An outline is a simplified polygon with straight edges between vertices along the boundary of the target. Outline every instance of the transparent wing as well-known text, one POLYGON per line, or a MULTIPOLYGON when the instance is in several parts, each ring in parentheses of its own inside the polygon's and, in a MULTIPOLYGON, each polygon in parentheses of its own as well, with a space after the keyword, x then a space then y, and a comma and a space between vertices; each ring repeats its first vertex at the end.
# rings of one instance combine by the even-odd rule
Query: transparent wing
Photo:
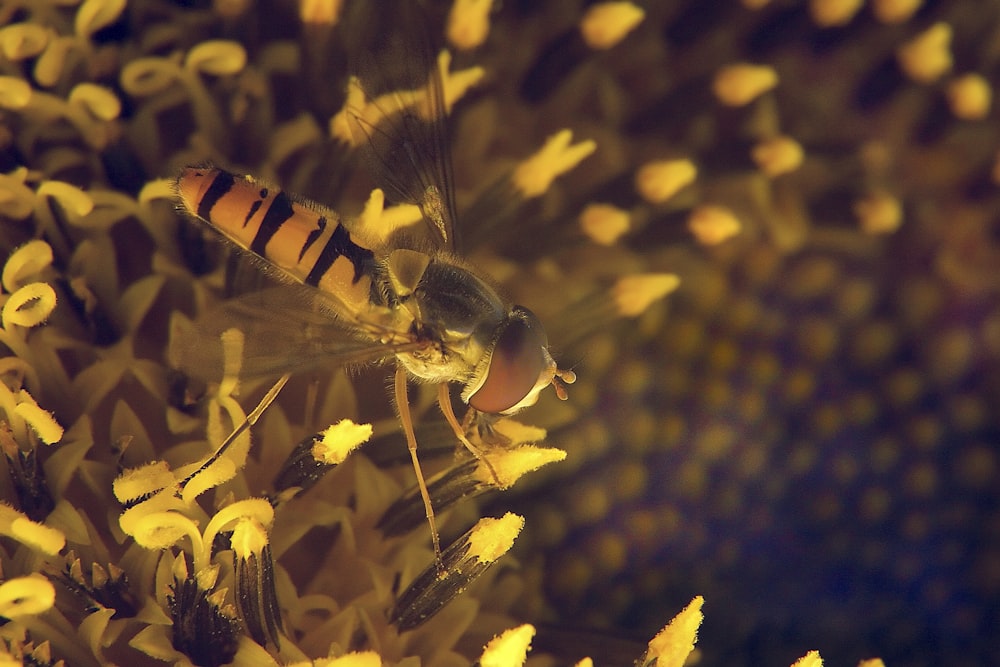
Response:
POLYGON ((349 94, 347 113, 353 135, 376 180, 393 203, 408 203, 421 207, 430 243, 453 251, 457 249, 452 171, 443 84, 427 19, 416 2, 380 2, 376 11, 373 4, 357 3, 366 10, 364 17, 358 16, 351 31, 354 82, 364 94, 356 97, 349 94))
POLYGON ((172 343, 172 362, 190 376, 209 381, 221 381, 224 368, 238 368, 237 376, 244 379, 270 377, 286 373, 377 361, 397 353, 419 349, 425 345, 405 333, 383 328, 376 322, 356 323, 336 316, 327 303, 324 293, 309 286, 287 285, 246 294, 219 304, 197 320, 191 328, 179 330, 172 343), (235 328, 242 334, 240 346, 228 349, 223 344, 223 332, 235 328))

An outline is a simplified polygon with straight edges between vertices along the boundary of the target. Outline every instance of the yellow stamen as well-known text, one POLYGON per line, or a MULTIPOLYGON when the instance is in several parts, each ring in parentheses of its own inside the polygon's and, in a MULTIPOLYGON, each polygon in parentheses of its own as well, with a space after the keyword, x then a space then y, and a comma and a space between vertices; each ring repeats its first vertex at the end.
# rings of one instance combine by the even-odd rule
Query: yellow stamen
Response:
POLYGON ((952 34, 951 26, 940 21, 915 37, 898 49, 897 58, 902 69, 911 79, 919 83, 928 84, 933 83, 951 69, 952 57, 950 50, 952 34))
POLYGON ((619 315, 626 317, 635 317, 641 314, 654 302, 662 298, 677 288, 680 283, 679 277, 674 274, 662 273, 630 275, 619 279, 612 289, 612 293, 619 315))
POLYGON ((923 0, 873 0, 872 5, 872 9, 874 14, 879 21, 885 24, 895 24, 904 22, 913 16, 923 3, 923 0))
POLYGON ((854 211, 859 220, 861 230, 870 235, 886 234, 894 232, 901 224, 903 215, 902 206, 897 198, 886 192, 876 192, 855 202, 854 211))
POLYGON ((688 222, 689 229, 699 243, 706 245, 717 245, 731 238, 740 232, 741 224, 738 218, 727 208, 718 205, 706 204, 696 208, 691 212, 688 222))
POLYGON ((596 143, 591 139, 571 145, 572 131, 565 129, 548 138, 541 149, 518 166, 511 178, 515 186, 526 198, 536 197, 546 192, 554 179, 573 168, 596 149, 596 143))
POLYGON ((590 6, 584 15, 580 23, 580 30, 586 44, 591 48, 597 50, 603 50, 611 48, 619 43, 626 35, 637 27, 645 17, 645 10, 631 2, 624 1, 596 3, 590 6))
POLYGON ((979 74, 968 74, 951 81, 947 88, 947 96, 952 113, 958 118, 964 120, 980 120, 986 117, 990 110, 992 99, 992 90, 988 81, 979 74))
POLYGON ((488 35, 490 27, 490 20, 489 15, 493 5, 492 0, 455 0, 449 13, 446 31, 448 42, 460 50, 468 50, 476 48, 484 43, 488 35))
POLYGON ((814 22, 820 27, 834 27, 847 25, 854 17, 864 4, 863 0, 811 0, 809 6, 810 14, 814 22))
POLYGON ((719 101, 728 106, 738 107, 747 105, 766 92, 774 88, 778 83, 778 74, 772 67, 747 63, 739 63, 724 67, 717 73, 713 83, 713 91, 719 101))
POLYGON ((784 136, 779 136, 759 143, 752 149, 752 158, 761 170, 769 177, 774 177, 794 171, 800 167, 804 158, 804 152, 802 146, 796 141, 790 137, 784 136))
POLYGON ((492 639, 485 647, 478 663, 482 667, 519 667, 525 663, 532 639, 536 631, 532 625, 526 624, 507 630, 492 639))
POLYGON ((635 182, 637 190, 646 201, 656 204, 664 203, 685 187, 693 182, 697 175, 697 169, 694 163, 688 159, 675 159, 650 162, 642 166, 637 172, 635 182))
POLYGON ((584 233, 594 242, 606 246, 611 246, 624 234, 630 229, 630 217, 628 212, 609 204, 588 204, 579 217, 579 223, 584 233))
POLYGON ((344 419, 326 429, 323 433, 321 439, 317 441, 312 450, 313 457, 320 462, 331 465, 337 465, 344 461, 350 452, 363 443, 369 440, 373 432, 372 424, 357 424, 349 419, 344 419))
POLYGON ((662 629, 649 643, 645 664, 653 663, 653 667, 682 667, 693 650, 697 640, 697 632, 703 620, 702 608, 704 600, 701 596, 697 596, 662 629))

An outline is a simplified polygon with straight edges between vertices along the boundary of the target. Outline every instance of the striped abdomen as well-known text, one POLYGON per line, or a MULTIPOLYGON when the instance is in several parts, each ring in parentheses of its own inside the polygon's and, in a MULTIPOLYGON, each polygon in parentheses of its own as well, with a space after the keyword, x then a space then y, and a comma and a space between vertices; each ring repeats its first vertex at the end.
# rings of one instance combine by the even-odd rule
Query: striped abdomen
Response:
POLYGON ((279 189, 266 187, 249 176, 236 175, 217 168, 185 168, 177 180, 178 193, 187 212, 203 220, 241 247, 263 258, 297 281, 312 285, 337 296, 349 307, 359 311, 369 304, 374 256, 372 251, 356 243, 334 213, 305 205, 293 200, 279 189))

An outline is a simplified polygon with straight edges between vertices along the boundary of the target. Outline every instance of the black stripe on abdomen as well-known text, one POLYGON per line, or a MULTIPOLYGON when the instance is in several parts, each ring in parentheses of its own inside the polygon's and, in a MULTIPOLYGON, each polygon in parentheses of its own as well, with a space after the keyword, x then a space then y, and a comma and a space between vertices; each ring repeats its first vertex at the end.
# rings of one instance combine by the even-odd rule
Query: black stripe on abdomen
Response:
POLYGON ((291 201, 284 192, 278 192, 271 203, 250 245, 250 250, 264 258, 265 250, 267 244, 275 234, 295 213, 291 205, 291 201))
POLYGON ((205 192, 198 203, 197 214, 200 218, 207 220, 211 220, 211 212, 220 199, 228 193, 234 185, 235 179, 233 175, 227 172, 219 170, 216 174, 216 176, 209 187, 205 192))
POLYGON ((357 283, 373 264, 375 256, 373 252, 356 244, 350 239, 350 235, 343 224, 339 224, 323 248, 315 264, 304 281, 309 285, 317 286, 322 277, 333 264, 338 257, 346 257, 354 265, 354 273, 353 282, 357 283))

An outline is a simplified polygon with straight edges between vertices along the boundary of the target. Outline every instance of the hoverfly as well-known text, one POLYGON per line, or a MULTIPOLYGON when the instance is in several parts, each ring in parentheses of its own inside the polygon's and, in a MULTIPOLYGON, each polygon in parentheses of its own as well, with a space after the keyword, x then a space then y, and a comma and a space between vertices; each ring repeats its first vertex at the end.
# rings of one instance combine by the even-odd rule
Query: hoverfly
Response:
MULTIPOLYGON (((388 359, 395 361, 394 398, 431 529, 434 550, 440 565, 440 546, 429 496, 416 452, 417 444, 408 403, 407 380, 438 385, 438 403, 458 439, 477 457, 482 453, 465 435, 477 418, 512 414, 536 402, 539 392, 551 383, 561 399, 566 399, 565 385, 576 380, 573 371, 560 370, 550 354, 544 331, 534 313, 505 299, 490 281, 458 257, 442 73, 434 58, 415 57, 426 48, 399 55, 399 44, 387 43, 372 49, 367 65, 351 80, 346 113, 352 132, 382 185, 396 203, 417 206, 424 225, 423 234, 408 232, 377 237, 328 208, 263 184, 252 176, 239 175, 211 165, 186 167, 175 182, 181 208, 263 263, 266 271, 289 284, 226 303, 222 317, 247 329, 242 374, 277 375, 325 364, 354 364, 388 359), (461 385, 461 399, 471 407, 463 426, 453 414, 449 385, 461 385)), ((191 349, 183 366, 203 372, 208 361, 201 349, 191 349)))

